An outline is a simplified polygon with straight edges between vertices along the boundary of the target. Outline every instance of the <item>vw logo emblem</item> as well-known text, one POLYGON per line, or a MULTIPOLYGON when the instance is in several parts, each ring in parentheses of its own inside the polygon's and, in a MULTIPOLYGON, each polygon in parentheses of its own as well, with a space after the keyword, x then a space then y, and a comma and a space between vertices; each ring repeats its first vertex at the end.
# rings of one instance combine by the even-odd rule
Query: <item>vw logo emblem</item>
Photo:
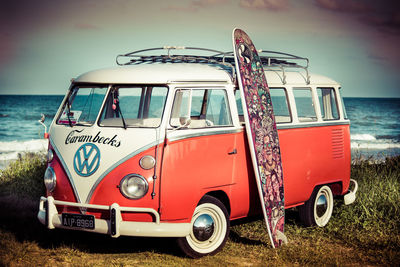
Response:
POLYGON ((74 168, 77 174, 78 174, 85 177, 92 175, 98 168, 100 163, 100 152, 96 145, 89 143, 88 143, 79 147, 75 154, 73 162, 74 168))

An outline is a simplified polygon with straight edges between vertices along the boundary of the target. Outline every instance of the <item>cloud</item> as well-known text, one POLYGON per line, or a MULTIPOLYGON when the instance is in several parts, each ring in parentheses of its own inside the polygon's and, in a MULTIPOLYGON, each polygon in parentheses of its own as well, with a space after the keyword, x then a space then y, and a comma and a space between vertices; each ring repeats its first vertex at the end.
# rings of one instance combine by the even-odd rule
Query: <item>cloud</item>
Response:
POLYGON ((362 13, 371 10, 371 7, 365 2, 356 1, 352 0, 315 0, 316 3, 319 7, 333 11, 346 12, 358 13, 362 13))
POLYGON ((0 71, 8 63, 13 59, 15 51, 15 43, 14 39, 12 35, 7 33, 0 33, 0 39, 2 40, 0 43, 0 63, 1 61, 0 67, 0 71))
POLYGON ((378 30, 381 31, 398 34, 400 33, 400 0, 382 0, 378 1, 370 0, 359 1, 353 0, 315 0, 316 5, 320 8, 331 11, 341 13, 346 13, 355 16, 356 19, 364 24, 374 27, 378 30))
POLYGON ((389 64, 398 69, 400 60, 400 0, 365 0, 361 1, 355 0, 314 0, 315 5, 322 10, 333 12, 337 20, 341 20, 349 22, 353 21, 358 22, 348 26, 353 28, 354 32, 359 36, 366 41, 366 46, 369 47, 367 56, 377 63, 385 64, 389 64), (349 17, 351 20, 344 19, 349 17))
POLYGON ((162 10, 167 11, 172 11, 188 13, 193 13, 198 11, 198 8, 192 5, 187 6, 183 6, 169 5, 168 7, 164 8, 162 8, 162 10))
POLYGON ((230 1, 228 0, 195 0, 190 3, 194 6, 203 7, 214 6, 219 5, 226 4, 230 1))
POLYGON ((97 30, 100 28, 97 26, 92 24, 86 23, 76 23, 75 25, 74 23, 74 28, 81 30, 97 30))
POLYGON ((179 12, 192 13, 199 11, 199 9, 204 8, 215 7, 215 6, 228 4, 231 0, 194 0, 187 5, 186 6, 182 5, 183 6, 170 5, 167 7, 162 9, 164 10, 175 11, 179 12))
POLYGON ((272 11, 279 11, 286 10, 289 8, 289 4, 287 0, 240 0, 240 1, 239 5, 244 8, 255 9, 264 9, 272 11))

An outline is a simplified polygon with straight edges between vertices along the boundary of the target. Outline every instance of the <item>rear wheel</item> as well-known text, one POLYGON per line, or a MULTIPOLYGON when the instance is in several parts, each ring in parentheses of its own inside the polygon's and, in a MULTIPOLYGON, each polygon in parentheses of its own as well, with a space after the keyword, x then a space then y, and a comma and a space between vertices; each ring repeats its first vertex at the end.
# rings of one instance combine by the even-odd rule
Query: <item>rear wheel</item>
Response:
POLYGON ((204 196, 196 208, 191 221, 192 227, 190 234, 185 237, 178 238, 178 244, 182 251, 188 256, 194 258, 198 258, 207 255, 213 255, 222 249, 226 242, 228 237, 230 227, 229 216, 226 208, 223 203, 216 198, 209 196, 204 196))
POLYGON ((301 220, 307 226, 312 226, 316 225, 322 227, 326 225, 329 221, 331 217, 333 209, 333 194, 329 186, 320 186, 315 188, 309 200, 303 205, 299 207, 299 211, 301 220))

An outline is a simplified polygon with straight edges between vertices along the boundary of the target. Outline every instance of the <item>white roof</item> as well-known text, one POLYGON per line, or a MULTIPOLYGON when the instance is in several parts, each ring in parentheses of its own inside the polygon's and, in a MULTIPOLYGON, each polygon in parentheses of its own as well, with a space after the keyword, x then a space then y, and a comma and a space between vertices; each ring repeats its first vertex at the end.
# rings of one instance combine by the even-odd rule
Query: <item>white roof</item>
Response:
MULTIPOLYGON (((285 71, 285 75, 280 71, 266 70, 265 72, 268 85, 272 86, 276 86, 283 85, 283 81, 285 80, 287 84, 298 86, 307 86, 307 75, 304 70, 296 71, 285 71)), ((310 73, 310 85, 338 85, 337 82, 325 76, 310 73)))
MULTIPOLYGON (((153 63, 151 64, 143 64, 115 67, 91 71, 83 74, 76 78, 74 82, 114 84, 165 84, 173 82, 219 82, 232 83, 231 76, 226 70, 219 66, 214 65, 187 63, 153 63)), ((285 76, 286 84, 297 86, 309 86, 306 82, 306 73, 303 69, 298 71, 285 71, 285 76)), ((269 86, 284 86, 283 82, 284 76, 282 71, 265 70, 266 76, 269 86)), ((311 84, 324 85, 337 85, 338 83, 327 77, 310 73, 310 80, 311 84)))
POLYGON ((124 66, 97 70, 88 72, 75 79, 75 82, 108 83, 121 83, 144 84, 142 83, 165 84, 171 82, 203 82, 207 81, 218 82, 231 82, 231 78, 228 72, 219 67, 202 64, 180 63, 155 63, 151 64, 144 64, 124 66))

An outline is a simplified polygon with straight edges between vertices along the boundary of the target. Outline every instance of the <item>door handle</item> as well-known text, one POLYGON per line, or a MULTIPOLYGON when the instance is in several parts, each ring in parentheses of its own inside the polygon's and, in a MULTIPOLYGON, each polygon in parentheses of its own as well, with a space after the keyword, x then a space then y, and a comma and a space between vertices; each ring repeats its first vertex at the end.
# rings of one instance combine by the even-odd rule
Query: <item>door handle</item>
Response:
POLYGON ((228 155, 238 154, 237 153, 237 149, 235 149, 237 148, 233 149, 233 151, 229 152, 228 151, 228 155))

